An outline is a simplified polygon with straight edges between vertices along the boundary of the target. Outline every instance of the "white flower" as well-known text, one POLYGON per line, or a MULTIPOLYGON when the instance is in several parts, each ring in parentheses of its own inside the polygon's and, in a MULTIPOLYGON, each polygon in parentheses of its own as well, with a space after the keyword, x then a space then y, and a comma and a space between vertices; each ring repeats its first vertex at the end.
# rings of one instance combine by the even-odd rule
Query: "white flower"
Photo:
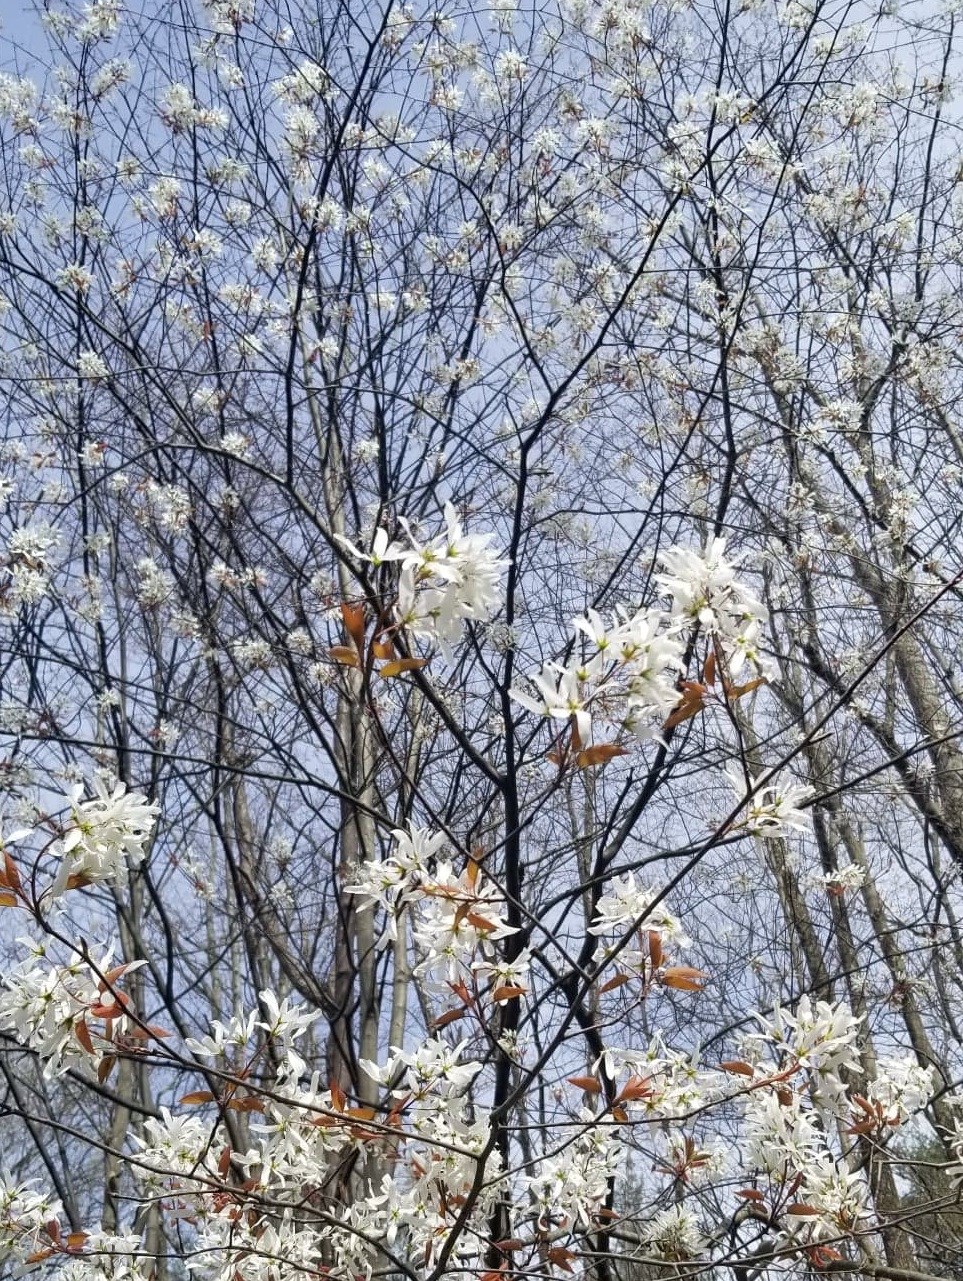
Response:
POLYGON ((464 531, 451 503, 445 505, 446 532, 421 548, 407 530, 414 549, 402 562, 398 609, 400 620, 416 634, 422 634, 439 641, 445 649, 459 636, 464 622, 472 619, 485 620, 497 602, 501 576, 508 563, 494 558, 489 547, 492 535, 468 535, 464 531))
POLYGON ((707 1248, 708 1242, 692 1209, 684 1205, 675 1205, 657 1213, 644 1226, 641 1233, 643 1244, 661 1259, 674 1262, 685 1262, 699 1258, 707 1248))
POLYGON ((93 0, 84 7, 82 20, 77 24, 76 33, 80 40, 93 42, 106 39, 115 34, 120 27, 121 13, 119 0, 93 0))
POLYGON ((303 1034, 320 1016, 320 1012, 307 1010, 298 1003, 292 1004, 289 997, 280 1001, 271 989, 263 989, 258 994, 263 1010, 267 1016, 266 1021, 259 1021, 257 1025, 265 1030, 269 1035, 283 1042, 298 1040, 303 1034))
POLYGON ((439 642, 445 652, 459 636, 465 620, 486 620, 497 601, 500 581, 506 563, 495 558, 488 547, 492 535, 469 535, 465 533, 452 505, 445 504, 446 531, 428 543, 420 546, 406 521, 402 520, 409 546, 390 540, 386 530, 379 528, 375 531, 371 552, 365 552, 339 535, 339 540, 359 559, 368 561, 377 567, 389 561, 399 562, 401 567, 396 612, 399 622, 415 635, 439 642))
POLYGON ((144 557, 138 561, 135 567, 138 577, 136 588, 136 598, 141 605, 151 608, 161 605, 173 595, 175 588, 173 578, 149 557, 144 557))
POLYGON ((540 700, 533 698, 525 692, 513 687, 510 692, 511 699, 535 714, 555 719, 567 720, 574 717, 578 732, 583 741, 587 741, 591 733, 592 717, 586 706, 593 692, 585 687, 584 682, 588 672, 583 669, 568 667, 552 662, 543 665, 541 673, 528 678, 541 696, 540 700))
POLYGON ((155 1186, 159 1179, 163 1185, 173 1176, 191 1174, 203 1167, 204 1159, 210 1148, 211 1124, 195 1116, 174 1116, 167 1107, 162 1107, 160 1118, 151 1117, 145 1121, 143 1136, 134 1134, 133 1139, 140 1150, 132 1167, 135 1176, 155 1186))
POLYGON ((745 1118, 744 1139, 745 1143, 744 1158, 747 1167, 778 1176, 804 1168, 823 1150, 824 1139, 818 1120, 814 1114, 803 1110, 799 1096, 794 1094, 787 1099, 770 1090, 756 1090, 744 1096, 745 1118))
MULTIPOLYGON (((921 1067, 911 1055, 882 1058, 877 1061, 877 1077, 866 1087, 865 1096, 870 1104, 879 1108, 883 1120, 890 1125, 902 1124, 924 1107, 932 1097, 936 1085, 935 1072, 932 1067, 921 1067)), ((857 1113, 857 1120, 862 1119, 857 1113)))
POLYGON ((93 77, 91 81, 91 93, 96 98, 103 97, 130 79, 132 68, 129 61, 122 59, 111 59, 102 65, 100 69, 93 77))
MULTIPOLYGON (((115 982, 121 971, 111 969, 112 954, 109 950, 98 963, 92 964, 77 952, 72 952, 67 964, 53 964, 47 959, 44 945, 21 940, 30 944, 33 953, 5 975, 0 993, 0 1029, 12 1031, 18 1040, 44 1060, 44 1075, 49 1077, 63 1073, 70 1067, 97 1063, 113 1046, 97 1028, 96 1023, 103 1016, 101 1003, 112 999, 104 993, 101 975, 113 975, 115 982)), ((115 1033, 126 1032, 128 1020, 123 1013, 110 1014, 115 1033)), ((138 962, 124 967, 129 971, 144 962, 138 962)))
POLYGON ((639 925, 644 929, 661 933, 667 940, 683 946, 689 942, 678 919, 667 910, 664 903, 654 904, 659 892, 637 883, 632 872, 611 881, 597 903, 595 915, 587 930, 596 936, 615 932, 624 933, 627 927, 639 925))
POLYGON ((677 680, 682 668, 683 646, 671 630, 671 618, 658 609, 644 609, 631 614, 621 609, 616 611, 609 626, 595 610, 589 609, 585 616, 572 620, 577 641, 584 636, 596 653, 566 666, 553 662, 545 663, 540 674, 529 678, 542 697, 540 702, 518 688, 510 691, 511 698, 529 710, 550 718, 565 719, 575 715, 578 732, 584 743, 588 738, 596 711, 642 740, 655 737, 669 714, 679 703, 677 680))
POLYGON ((128 866, 136 866, 143 860, 145 844, 151 834, 159 808, 140 793, 128 793, 126 785, 118 780, 111 791, 100 777, 94 779, 95 797, 83 801, 83 784, 76 784, 67 795, 72 817, 65 828, 60 850, 62 864, 51 891, 56 895, 72 881, 76 884, 89 884, 124 880, 128 866))
POLYGON ((362 551, 343 536, 337 535, 337 540, 341 543, 359 559, 368 561, 376 568, 387 562, 394 561, 402 561, 410 554, 400 543, 391 541, 386 530, 380 527, 375 531, 370 552, 362 551))
POLYGON ((147 194, 156 213, 163 218, 174 217, 177 212, 179 199, 182 191, 182 185, 180 181, 172 176, 160 176, 148 189, 147 194))
POLYGON ((61 543, 61 537, 58 531, 45 522, 36 524, 21 526, 11 532, 7 541, 7 549, 11 558, 38 572, 45 572, 49 570, 52 556, 61 543))
POLYGON ((768 1041, 801 1066, 825 1073, 835 1072, 840 1067, 859 1069, 856 1045, 863 1018, 855 1016, 844 1002, 833 1004, 823 1001, 812 1002, 807 994, 797 1002, 795 1013, 778 1006, 769 1020, 760 1015, 755 1016, 764 1030, 759 1038, 768 1041))
POLYGON ((44 1193, 33 1190, 37 1180, 22 1182, 13 1181, 5 1174, 0 1179, 0 1258, 14 1252, 24 1260, 46 1242, 46 1226, 59 1218, 62 1212, 61 1203, 44 1193))
POLYGON ((719 638, 725 653, 730 676, 735 676, 745 661, 762 666, 757 647, 761 626, 767 618, 767 610, 736 578, 736 565, 725 558, 725 539, 713 538, 703 555, 681 547, 667 550, 659 556, 663 571, 655 578, 672 597, 671 613, 679 626, 688 626, 696 621, 710 634, 719 638))
POLYGON ((774 780, 772 775, 764 775, 757 779, 742 777, 727 769, 726 774, 736 792, 746 806, 746 817, 736 824, 753 834, 765 836, 778 834, 788 829, 807 831, 812 827, 810 818, 798 805, 815 794, 813 787, 786 782, 782 783, 774 780))
POLYGON ((409 874, 415 870, 424 870, 446 844, 448 839, 443 832, 434 832, 429 827, 419 828, 410 823, 408 830, 394 829, 391 834, 395 842, 394 860, 409 874))
POLYGON ((440 1039, 431 1038, 423 1042, 414 1052, 401 1054, 398 1058, 409 1067, 408 1078, 414 1090, 422 1090, 429 1084, 434 1086, 444 1083, 444 1088, 458 1090, 468 1086, 479 1072, 481 1065, 473 1061, 462 1061, 461 1056, 465 1041, 452 1047, 440 1039))
POLYGON ((79 377, 87 380, 96 381, 109 377, 109 368, 100 355, 92 350, 84 350, 79 353, 77 359, 77 373, 79 377))
POLYGON ((226 452, 242 459, 246 457, 252 444, 250 437, 240 431, 224 433, 220 441, 220 448, 226 452))
POLYGON ((810 1159, 803 1170, 803 1186, 799 1199, 815 1213, 793 1216, 801 1221, 796 1224, 788 1224, 789 1230, 798 1227, 809 1230, 808 1235, 815 1239, 822 1237, 833 1238, 856 1229, 870 1214, 867 1206, 868 1190, 864 1176, 856 1171, 850 1172, 834 1160, 827 1151, 810 1159))
POLYGON ((163 121, 173 133, 182 133, 194 127, 203 128, 224 128, 227 123, 227 114, 218 108, 202 107, 197 103, 189 86, 180 82, 170 84, 166 89, 159 103, 159 113, 163 121))
POLYGON ((843 893, 861 888, 866 879, 866 871, 857 864, 851 863, 835 870, 821 875, 815 875, 810 879, 811 884, 825 887, 830 893, 838 895, 843 893))
MULTIPOLYGON (((475 975, 489 979, 492 991, 496 992, 502 988, 515 988, 525 986, 531 959, 531 952, 524 948, 514 959, 485 960, 473 962, 471 968, 475 975)), ((496 1003, 503 1004, 510 997, 499 997, 496 1003)))
POLYGON ((85 267, 78 263, 71 263, 57 273, 56 282, 59 288, 86 294, 93 282, 94 278, 91 272, 85 267))
POLYGON ((235 1015, 227 1025, 215 1019, 211 1026, 211 1034, 201 1038, 187 1038, 186 1045, 195 1054, 201 1057, 214 1058, 221 1057, 229 1047, 242 1048, 248 1045, 254 1035, 255 1027, 264 1025, 258 1023, 256 1012, 252 1011, 245 1016, 241 1014, 235 1015))
POLYGON ((380 444, 377 438, 367 438, 357 442, 353 451, 355 459, 361 463, 365 463, 377 461, 380 451, 380 444))

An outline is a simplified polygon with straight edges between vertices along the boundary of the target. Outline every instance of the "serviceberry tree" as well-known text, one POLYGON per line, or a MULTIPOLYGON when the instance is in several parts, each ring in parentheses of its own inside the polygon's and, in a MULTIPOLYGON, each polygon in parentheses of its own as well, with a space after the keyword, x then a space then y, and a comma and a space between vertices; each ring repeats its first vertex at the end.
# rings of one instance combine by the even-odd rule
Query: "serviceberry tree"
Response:
POLYGON ((0 1241, 4 1269, 67 1281, 288 1281, 308 1277, 640 1278, 861 1276, 917 1281, 959 1270, 951 1210, 963 1172, 961 1071, 963 792, 959 680, 961 216, 953 4, 884 9, 823 1, 581 0, 472 7, 341 0, 51 3, 6 41, 0 89, 0 356, 4 381, 0 593, 3 752, 0 1241))

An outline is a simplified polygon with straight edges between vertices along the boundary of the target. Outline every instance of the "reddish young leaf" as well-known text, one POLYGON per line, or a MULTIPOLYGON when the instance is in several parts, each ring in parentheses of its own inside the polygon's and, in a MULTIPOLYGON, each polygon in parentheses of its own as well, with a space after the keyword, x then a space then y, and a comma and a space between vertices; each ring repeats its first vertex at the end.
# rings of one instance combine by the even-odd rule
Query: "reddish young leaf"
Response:
POLYGON ((364 651, 365 614, 364 605, 358 604, 342 603, 341 610, 346 633, 353 642, 356 650, 359 655, 364 651))
POLYGON ((721 1070, 731 1073, 745 1076, 751 1078, 755 1075, 754 1070, 748 1063, 741 1061, 725 1061, 720 1064, 721 1070))
POLYGON ((17 867, 8 851, 4 851, 4 858, 3 881, 7 887, 17 891, 21 888, 21 879, 17 867))
POLYGON ((703 708, 704 704, 705 686, 692 682, 683 682, 683 692, 678 706, 670 715, 664 723, 663 728, 670 729, 698 714, 703 708))
POLYGON ((0 891, 0 907, 15 907, 18 903, 18 899, 15 893, 8 891, 0 891))
POLYGON ((715 683, 716 667, 716 658, 714 650, 710 649, 705 660, 703 671, 703 679, 706 685, 710 686, 715 683))
POLYGON ((741 685, 725 685, 724 690, 726 697, 733 700, 737 699, 754 690, 768 683, 767 679, 763 677, 759 677, 741 685))
POLYGON ((585 769, 602 765, 617 757, 629 754, 627 749, 617 744, 611 743, 609 744, 597 744, 577 752, 576 761, 578 768, 585 769))
POLYGON ((575 1273, 572 1264, 576 1257, 574 1253, 562 1247, 553 1247, 547 1251, 547 1257, 549 1262, 567 1273, 575 1273))
POLYGON ((474 890, 480 874, 480 860, 473 851, 468 860, 466 867, 466 879, 470 888, 474 890))
POLYGON ((879 1128, 878 1123, 874 1120, 867 1120, 855 1124, 846 1128, 845 1133, 849 1135, 867 1135, 872 1133, 879 1128))
POLYGON ((464 978, 448 984, 450 989, 463 1003, 466 1007, 474 1003, 464 978))
POLYGON ((708 975, 704 972, 687 966, 667 967, 663 972, 662 980, 666 986, 679 990, 698 992, 703 990, 708 975))
POLYGON ((330 648, 328 652, 330 657, 336 662, 345 665, 357 668, 361 666, 359 654, 351 647, 338 645, 330 648))
POLYGON ((124 1014, 124 1010, 123 1006, 112 1001, 111 1003, 98 1003, 89 1007, 89 1011, 92 1016, 96 1018, 111 1019, 118 1018, 124 1014))
POLYGON ((445 1027, 463 1018, 467 1012, 465 1008, 459 1009, 452 1009, 445 1012, 432 1021, 431 1026, 434 1031, 445 1027))
POLYGON ((831 1247, 817 1244, 804 1247, 803 1251, 812 1265, 817 1269, 822 1269, 842 1259, 841 1253, 831 1247))
POLYGON ((352 1107, 346 1110, 345 1115, 350 1118, 361 1121, 370 1121, 374 1120, 377 1114, 375 1108, 366 1105, 352 1107))
POLYGON ((85 1020, 82 1017, 74 1026, 74 1031, 77 1039, 85 1050, 91 1054, 95 1053, 89 1029, 85 1020))
POLYGON ((428 660, 424 658, 401 658, 385 663, 376 673, 381 677, 387 679, 409 671, 421 669, 427 665, 428 660))
POLYGON ((502 985, 495 988, 491 995, 494 1002, 498 1003, 520 997, 527 993, 527 989, 519 986, 511 985, 502 985))
POLYGON ((599 987, 599 993, 602 994, 613 990, 631 981, 631 976, 623 973, 618 973, 599 987))
POLYGON ((179 1101, 181 1105, 203 1104, 215 1101, 216 1097, 212 1092, 206 1091, 196 1091, 184 1095, 179 1101))
POLYGON ((619 1100, 624 1102, 637 1100, 645 1098, 653 1094, 650 1080, 632 1074, 618 1096, 619 1100))
POLYGON ((245 1097, 232 1099, 226 1102, 225 1107, 233 1111, 240 1112, 264 1112, 264 1104, 262 1100, 254 1096, 243 1096, 245 1097))
POLYGON ((493 931, 497 929, 496 923, 489 920, 473 910, 469 910, 466 914, 467 920, 477 929, 488 931, 493 931))
POLYGON ((584 1076, 577 1076, 568 1079, 569 1083, 586 1092, 593 1093, 600 1093, 602 1088, 598 1080, 592 1077, 584 1076))

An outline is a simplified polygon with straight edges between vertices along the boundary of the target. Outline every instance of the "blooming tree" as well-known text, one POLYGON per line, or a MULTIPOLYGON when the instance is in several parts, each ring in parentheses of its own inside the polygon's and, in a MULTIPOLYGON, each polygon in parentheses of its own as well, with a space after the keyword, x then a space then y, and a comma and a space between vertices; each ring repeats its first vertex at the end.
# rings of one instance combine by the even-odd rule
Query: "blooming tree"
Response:
POLYGON ((78 1281, 284 1281, 297 1277, 726 1277, 747 1281, 827 1272, 918 1281, 960 1268, 929 1230, 941 1207, 913 1201, 915 1153, 925 1150, 951 1189, 961 1178, 963 758, 960 753, 959 341, 963 230, 948 103, 956 34, 953 8, 880 12, 812 3, 569 0, 529 8, 211 0, 176 4, 47 4, 0 79, 0 352, 7 395, 0 477, 3 785, 0 1029, 6 1137, 0 1168, 0 1247, 5 1269, 78 1281))

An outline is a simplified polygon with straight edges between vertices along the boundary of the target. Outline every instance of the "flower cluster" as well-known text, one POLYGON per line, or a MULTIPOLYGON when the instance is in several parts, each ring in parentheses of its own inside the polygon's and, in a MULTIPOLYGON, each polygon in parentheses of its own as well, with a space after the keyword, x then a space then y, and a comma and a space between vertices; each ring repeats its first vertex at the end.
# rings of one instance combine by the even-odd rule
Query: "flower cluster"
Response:
MULTIPOLYGON (((534 1265, 540 1242, 550 1236, 558 1261, 574 1258, 582 1234, 595 1231, 623 1162, 624 1128, 655 1121, 666 1136, 665 1155, 655 1168, 687 1185, 694 1175, 729 1186, 728 1160, 678 1128, 724 1099, 741 1106, 740 1165, 768 1191, 755 1191, 772 1230, 775 1249, 806 1251, 867 1230, 869 1197, 866 1179, 829 1150, 827 1116, 851 1127, 871 1113, 879 1127, 900 1125, 924 1105, 932 1090, 934 1075, 907 1059, 883 1060, 864 1097, 847 1090, 838 1074, 859 1068, 856 1044, 862 1022, 844 1006, 802 998, 793 1010, 777 1009, 748 1041, 750 1061, 703 1069, 696 1055, 671 1049, 658 1034, 640 1049, 605 1048, 588 1077, 571 1079, 585 1098, 556 1136, 547 1128, 531 1161, 510 1176, 492 1142, 492 1121, 484 1105, 486 1065, 470 1057, 469 1039, 454 1044, 434 1032, 378 1061, 360 1059, 368 1104, 354 1105, 335 1081, 323 1089, 308 1048, 318 1012, 264 988, 257 1004, 185 1043, 198 1059, 220 1060, 216 1090, 184 1096, 181 1108, 212 1108, 204 1113, 163 1108, 136 1132, 131 1166, 145 1198, 168 1206, 190 1230, 192 1256, 203 1261, 204 1281, 263 1281, 262 1259, 284 1275, 298 1273, 319 1257, 332 1258, 335 1274, 371 1277, 376 1256, 416 1259, 427 1273, 445 1256, 450 1266, 474 1270, 482 1257, 493 1210, 509 1191, 517 1264, 534 1265), (356 1165, 373 1172, 362 1193, 334 1210, 313 1196, 333 1169, 356 1165), (253 1113, 240 1148, 227 1119, 236 1111, 253 1113)), ((402 918, 410 913, 421 973, 442 972, 445 988, 517 983, 529 961, 523 954, 509 973, 491 943, 511 935, 504 898, 473 859, 459 876, 444 856, 446 838, 428 828, 397 829, 388 858, 363 863, 351 888, 365 911, 379 907, 388 917, 386 936, 400 939, 402 918)), ((43 949, 38 948, 6 978, 0 1001, 0 1028, 43 1057, 47 1075, 100 1062, 121 1043, 130 1053, 134 1020, 116 984, 126 969, 75 951, 64 964, 49 964, 43 949)), ((60 1237, 57 1206, 25 1185, 9 1185, 0 1196, 0 1243, 21 1262, 40 1251, 66 1254, 68 1281, 84 1281, 87 1255, 103 1254, 104 1281, 136 1278, 136 1240, 82 1234, 60 1237)), ((648 937, 685 945, 681 924, 631 872, 614 880, 600 899, 589 930, 599 936, 644 924, 648 937)), ((644 1226, 640 1245, 646 1256, 672 1263, 703 1262, 712 1246, 690 1201, 657 1211, 644 1226)), ((80 813, 99 815, 118 846, 133 823, 104 817, 125 801, 153 820, 153 806, 105 790, 80 813)))
POLYGON ((595 610, 589 610, 587 616, 572 621, 577 641, 581 634, 587 637, 596 651, 586 659, 574 658, 567 664, 551 662, 544 664, 541 673, 529 679, 540 697, 534 698, 522 690, 512 689, 512 699, 538 715, 565 721, 573 718, 582 741, 590 740, 593 714, 609 719, 615 714, 623 728, 640 738, 652 737, 679 701, 677 681, 682 671, 683 646, 678 635, 666 629, 666 618, 659 609, 616 613, 609 627, 595 610))
POLYGON ((610 1180, 619 1173, 623 1150, 617 1126, 594 1124, 592 1112, 583 1109, 579 1118, 584 1127, 573 1142, 554 1155, 538 1162, 533 1173, 525 1179, 525 1187, 537 1214, 536 1226, 541 1231, 552 1231, 578 1224, 589 1226, 606 1202, 610 1180))
POLYGON ((84 790, 82 783, 74 785, 69 792, 70 818, 65 827, 60 848, 62 863, 53 887, 53 893, 80 885, 124 880, 128 867, 136 867, 143 859, 145 846, 153 829, 159 806, 139 793, 127 791, 126 785, 118 780, 111 790, 102 778, 94 777, 94 797, 82 801, 84 790))
POLYGON ((445 504, 445 531, 426 543, 419 543, 408 524, 402 520, 408 546, 391 539, 382 527, 376 531, 370 552, 362 551, 346 540, 341 540, 356 557, 377 566, 396 561, 400 568, 395 612, 398 622, 413 635, 436 642, 447 650, 458 639, 466 622, 487 619, 497 604, 501 577, 508 563, 494 556, 490 546, 492 534, 472 535, 466 534, 452 504, 445 504))
POLYGON ((126 998, 115 989, 121 975, 138 967, 142 961, 112 968, 112 954, 110 950, 96 963, 84 953, 73 951, 66 963, 51 963, 43 946, 24 941, 31 949, 30 955, 6 973, 0 993, 0 1029, 12 1032, 19 1042, 33 1050, 44 1062, 44 1076, 58 1076, 72 1067, 99 1062, 130 1029, 126 998))
POLYGON ((745 809, 745 814, 735 820, 735 826, 755 835, 772 836, 783 834, 788 828, 807 832, 811 827, 811 819, 799 806, 815 794, 811 786, 776 780, 772 775, 755 778, 726 771, 726 775, 745 809))
POLYGON ((7 565, 0 578, 0 616, 14 616, 20 607, 36 604, 50 593, 52 573, 61 538, 57 530, 44 522, 15 528, 7 540, 7 565))
MULTIPOLYGON (((320 1089, 316 1075, 304 1086, 280 1070, 271 1095, 257 1100, 263 1119, 251 1124, 251 1148, 235 1151, 221 1119, 161 1110, 160 1116, 147 1120, 137 1142, 135 1171, 146 1191, 173 1194, 181 1206, 190 1206, 196 1248, 215 1268, 203 1274, 222 1280, 260 1276, 258 1259, 269 1258, 284 1274, 326 1254, 339 1260, 354 1275, 371 1276, 371 1241, 423 1261, 428 1271, 459 1224, 458 1210, 476 1186, 480 1160, 490 1147, 490 1127, 484 1109, 469 1104, 468 1089, 482 1066, 463 1057, 463 1048, 430 1038, 412 1052, 393 1051, 381 1065, 362 1060, 361 1066, 373 1082, 386 1086, 391 1109, 388 1121, 378 1119, 375 1108, 353 1107, 338 1088, 320 1089), (305 1188, 322 1181, 332 1162, 390 1154, 390 1168, 339 1216, 317 1214, 305 1188), (209 1193, 226 1171, 224 1155, 250 1173, 244 1201, 209 1193)), ((455 1258, 473 1258, 499 1191, 498 1161, 489 1154, 485 1163, 486 1186, 473 1204, 468 1232, 456 1236, 455 1258)), ((272 994, 268 1003, 282 1011, 291 1008, 272 994)), ((254 1098, 248 1094, 232 1099, 240 1106, 254 1098)), ((245 1031, 250 1021, 241 1017, 237 1032, 245 1031)))
POLYGON ((708 1240, 697 1217, 690 1206, 676 1205, 656 1213, 645 1226, 643 1232, 643 1245, 661 1260, 676 1262, 690 1262, 700 1259, 708 1245, 708 1240))
POLYGON ((441 981, 445 986, 474 977, 488 978, 494 992, 505 986, 516 987, 524 978, 528 957, 521 955, 509 964, 492 955, 488 945, 517 932, 507 921, 504 895, 480 870, 479 864, 473 860, 458 874, 449 860, 437 857, 447 842, 444 835, 413 827, 406 832, 400 829, 393 832, 394 851, 387 859, 365 861, 356 871, 354 883, 345 888, 359 897, 362 910, 378 906, 386 913, 385 940, 397 940, 403 913, 411 911, 413 940, 420 956, 416 970, 430 980, 441 981))
POLYGON ((601 935, 613 932, 624 932, 625 928, 641 925, 647 930, 656 931, 675 946, 684 947, 690 942, 684 932, 680 921, 667 908, 663 902, 655 902, 659 897, 658 892, 636 883, 635 875, 630 872, 609 882, 603 895, 599 898, 592 923, 588 926, 590 934, 601 935))
POLYGON ((736 577, 737 565, 725 557, 725 539, 715 537, 702 554, 683 548, 668 549, 660 555, 663 572, 656 579, 672 598, 671 615, 681 625, 696 623, 721 642, 730 676, 736 676, 747 662, 759 670, 763 664, 758 648, 762 625, 768 616, 765 608, 736 577))
POLYGON ((565 721, 573 719, 581 742, 589 741, 594 718, 607 721, 643 740, 657 736, 670 714, 681 705, 679 680, 683 672, 686 643, 696 625, 709 634, 724 660, 727 682, 749 662, 759 671, 764 666, 757 647, 766 610, 735 577, 735 566, 724 557, 724 539, 714 539, 704 555, 685 549, 669 549, 659 558, 665 570, 656 580, 672 598, 667 609, 657 605, 636 611, 616 610, 609 625, 594 608, 573 621, 576 645, 589 651, 575 654, 567 663, 548 662, 530 680, 538 696, 513 688, 512 699, 537 715, 565 721))
POLYGON ((911 1056, 890 1056, 879 1059, 876 1065, 876 1077, 867 1086, 865 1092, 866 1102, 876 1115, 880 1124, 891 1127, 903 1124, 921 1111, 933 1095, 936 1084, 935 1072, 932 1067, 923 1067, 911 1056))
POLYGON ((601 942, 595 956, 596 963, 603 967, 611 956, 615 958, 620 979, 635 975, 651 980, 667 977, 672 985, 679 979, 697 980, 699 971, 666 969, 667 952, 685 949, 691 942, 678 919, 660 899, 659 892, 637 882, 632 872, 611 881, 598 901, 588 932, 602 939, 615 935, 614 943, 601 942))
POLYGON ((859 1070, 856 1048, 863 1018, 854 1016, 844 1004, 833 1005, 824 1001, 814 1001, 804 994, 796 1004, 795 1012, 778 1006, 769 1019, 756 1016, 764 1031, 755 1036, 774 1048, 792 1064, 826 1073, 834 1073, 841 1069, 859 1070))
POLYGON ((61 1203, 34 1188, 36 1180, 15 1183, 0 1175, 0 1259, 15 1251, 27 1256, 38 1250, 46 1237, 46 1225, 61 1214, 61 1203))

